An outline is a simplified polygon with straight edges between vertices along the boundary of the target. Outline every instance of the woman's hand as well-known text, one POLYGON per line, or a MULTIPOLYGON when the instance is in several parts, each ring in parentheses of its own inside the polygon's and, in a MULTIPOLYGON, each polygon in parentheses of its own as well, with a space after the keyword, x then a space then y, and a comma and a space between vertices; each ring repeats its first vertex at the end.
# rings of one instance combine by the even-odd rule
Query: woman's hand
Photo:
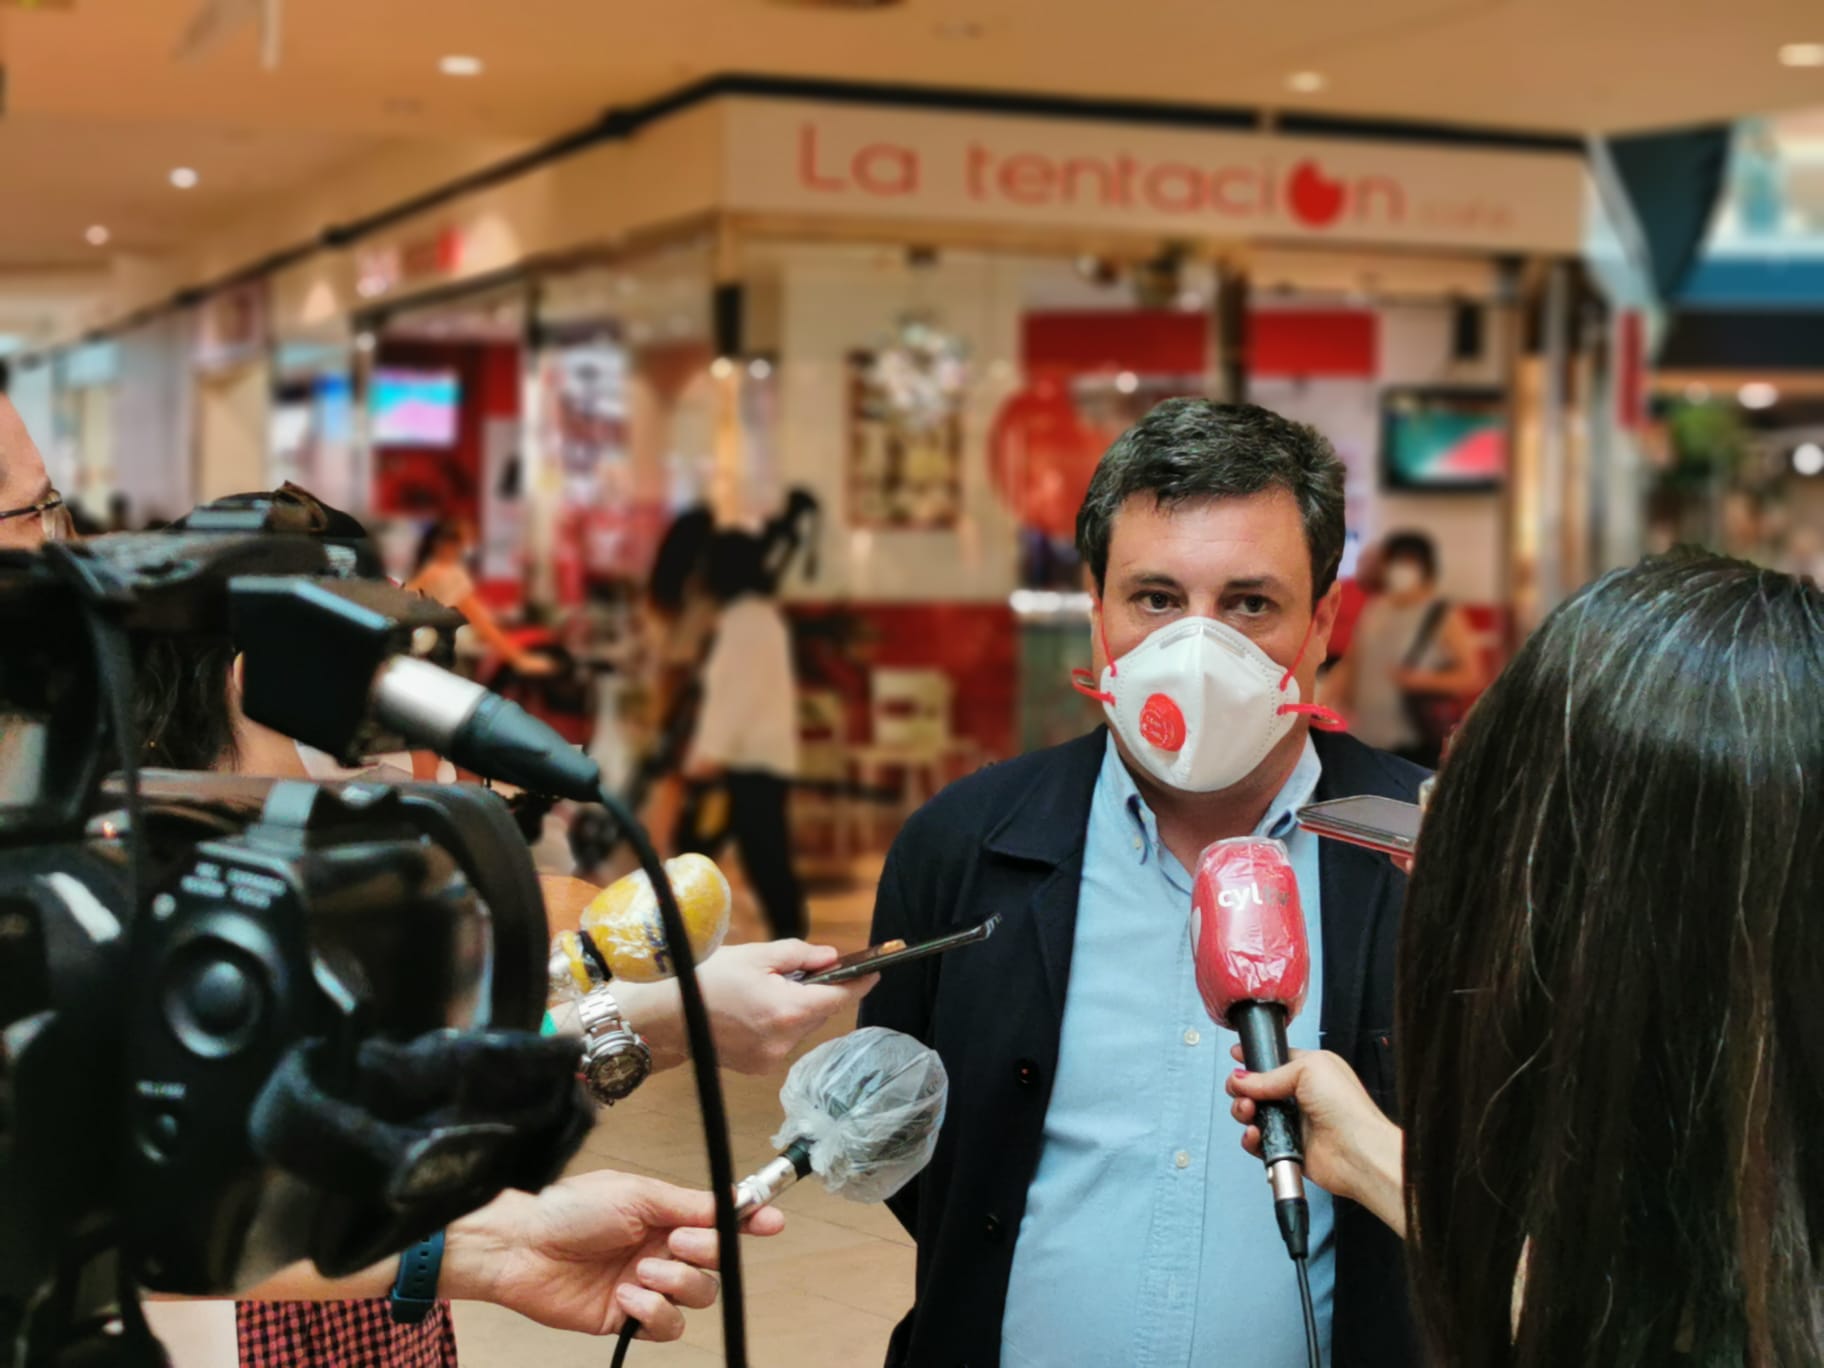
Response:
MULTIPOLYGON (((440 1291, 452 1299, 488 1301, 554 1328, 598 1335, 616 1333, 630 1315, 642 1323, 641 1339, 676 1340, 684 1331, 683 1309, 704 1309, 714 1304, 720 1288, 711 1271, 719 1266, 712 1195, 643 1177, 599 1170, 569 1178, 536 1194, 508 1193, 449 1227, 440 1291)), ((743 1227, 752 1235, 773 1235, 783 1228, 784 1218, 776 1209, 764 1208, 743 1227)))
MULTIPOLYGON (((1294 1050, 1289 1064, 1260 1075, 1237 1069, 1226 1084, 1233 1117, 1245 1127, 1241 1144, 1251 1154, 1260 1155, 1261 1134, 1255 1123, 1258 1102, 1292 1100, 1300 1108, 1307 1177, 1332 1194, 1361 1203, 1404 1239, 1402 1132, 1378 1108, 1347 1063, 1333 1053, 1294 1050)), ((1231 1052, 1241 1060, 1239 1045, 1231 1052)))

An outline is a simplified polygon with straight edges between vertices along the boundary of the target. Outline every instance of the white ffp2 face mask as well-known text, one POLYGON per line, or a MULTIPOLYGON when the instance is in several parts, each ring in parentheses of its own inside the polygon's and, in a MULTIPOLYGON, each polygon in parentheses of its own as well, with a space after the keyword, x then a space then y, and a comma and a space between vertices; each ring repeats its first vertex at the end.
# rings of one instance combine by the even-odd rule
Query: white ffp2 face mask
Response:
POLYGON ((1304 714, 1325 729, 1341 729, 1342 721, 1332 710, 1302 701, 1293 668, 1281 667, 1240 631, 1211 618, 1190 617, 1161 628, 1103 671, 1099 690, 1086 687, 1087 671, 1075 671, 1077 690, 1101 701, 1110 723, 1132 757, 1162 784, 1179 791, 1202 793, 1226 789, 1248 777, 1304 714))

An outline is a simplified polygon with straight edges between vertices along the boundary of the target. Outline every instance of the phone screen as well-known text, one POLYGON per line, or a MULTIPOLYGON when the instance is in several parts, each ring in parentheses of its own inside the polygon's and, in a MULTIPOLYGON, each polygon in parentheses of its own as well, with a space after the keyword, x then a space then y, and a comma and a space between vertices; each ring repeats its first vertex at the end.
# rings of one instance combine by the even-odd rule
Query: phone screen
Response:
POLYGON ((966 930, 913 945, 901 940, 883 942, 846 956, 827 968, 803 977, 798 981, 814 985, 840 983, 880 971, 893 965, 941 953, 953 948, 987 939, 1001 920, 998 913, 981 924, 966 930))
POLYGON ((1416 847, 1423 811, 1418 805, 1380 796, 1360 796, 1333 800, 1300 808, 1297 814, 1298 823, 1321 836, 1396 854, 1411 854, 1416 847))

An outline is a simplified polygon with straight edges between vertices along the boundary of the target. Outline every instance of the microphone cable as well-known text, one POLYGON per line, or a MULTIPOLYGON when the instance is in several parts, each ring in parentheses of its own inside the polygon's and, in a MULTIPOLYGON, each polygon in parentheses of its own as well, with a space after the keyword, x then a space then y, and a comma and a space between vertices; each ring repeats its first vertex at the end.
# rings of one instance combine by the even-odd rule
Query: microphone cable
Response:
MULTIPOLYGON (((730 1368, 747 1368, 738 1218, 734 1200, 735 1182, 725 1106, 719 1079, 713 1037, 697 978, 695 960, 687 928, 663 864, 646 830, 606 783, 599 784, 598 800, 620 826, 653 886, 669 949, 674 959, 699 1106, 703 1117, 718 1242, 726 1365, 730 1368)), ((631 1316, 623 1323, 612 1362, 615 1368, 624 1364, 631 1342, 642 1326, 631 1316)))
POLYGON ((1293 1260, 1296 1273, 1304 1327, 1308 1368, 1323 1368, 1308 1269, 1308 1258, 1295 1256, 1293 1260))

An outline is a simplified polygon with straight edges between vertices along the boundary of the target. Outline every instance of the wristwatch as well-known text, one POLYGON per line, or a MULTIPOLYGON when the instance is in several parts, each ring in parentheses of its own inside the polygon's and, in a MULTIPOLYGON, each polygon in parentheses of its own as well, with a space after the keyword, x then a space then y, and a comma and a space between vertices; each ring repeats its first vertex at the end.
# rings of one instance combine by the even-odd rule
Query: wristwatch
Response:
POLYGON ((650 1047, 630 1028, 608 986, 601 984, 579 998, 577 1006, 584 1043, 583 1077, 590 1094, 598 1101, 609 1106, 631 1095, 653 1070, 650 1047))

